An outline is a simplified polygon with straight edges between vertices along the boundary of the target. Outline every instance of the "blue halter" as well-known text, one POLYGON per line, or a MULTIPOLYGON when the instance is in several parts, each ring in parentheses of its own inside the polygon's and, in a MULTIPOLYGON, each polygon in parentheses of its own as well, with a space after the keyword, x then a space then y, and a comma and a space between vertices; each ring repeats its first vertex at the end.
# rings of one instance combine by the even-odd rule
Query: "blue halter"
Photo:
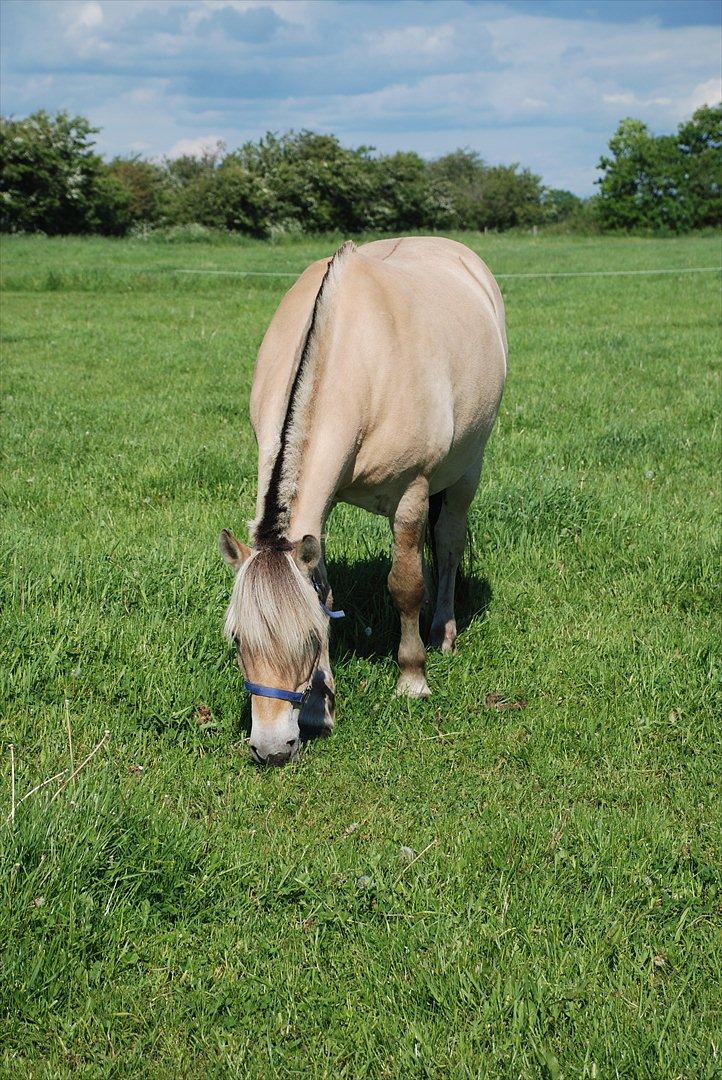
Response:
POLYGON ((251 694, 256 696, 277 699, 291 702, 291 703, 303 705, 309 694, 310 687, 303 692, 297 692, 279 688, 275 688, 252 682, 244 678, 244 687, 251 694))
POLYGON ((323 603, 320 604, 321 608, 324 613, 328 618, 332 619, 336 619, 345 617, 345 612, 342 610, 334 610, 330 609, 323 603))
MULTIPOLYGON (((303 707, 312 689, 312 685, 310 681, 305 690, 301 692, 272 687, 252 682, 244 678, 244 687, 251 695, 286 701, 303 707)), ((322 610, 329 619, 336 619, 343 618, 346 613, 342 610, 330 610, 321 599, 320 590, 320 585, 314 582, 314 587, 319 597, 319 602, 322 610)), ((333 693, 324 682, 321 692, 326 696, 333 697, 333 693)), ((312 667, 310 679, 312 679, 318 656, 318 650, 312 667)))

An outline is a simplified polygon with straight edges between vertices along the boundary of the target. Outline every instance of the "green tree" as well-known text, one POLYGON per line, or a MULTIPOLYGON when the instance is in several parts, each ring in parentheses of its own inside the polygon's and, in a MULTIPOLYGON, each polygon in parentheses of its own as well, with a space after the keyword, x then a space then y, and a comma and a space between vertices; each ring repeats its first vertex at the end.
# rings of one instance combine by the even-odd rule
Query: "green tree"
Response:
POLYGON ((555 223, 564 221, 579 213, 583 205, 583 201, 576 195, 564 189, 544 188, 541 194, 541 200, 542 218, 545 223, 555 223))
POLYGON ((398 152, 391 155, 383 155, 372 160, 372 184, 369 202, 362 227, 390 231, 414 230, 423 228, 438 229, 454 223, 454 209, 445 186, 437 181, 422 158, 414 152, 398 152))
POLYGON ((167 173, 160 165, 144 160, 139 155, 128 157, 115 157, 107 166, 107 174, 119 184, 127 200, 128 215, 131 222, 154 224, 159 220, 162 212, 164 191, 167 181, 167 173))
POLYGON ((160 210, 161 220, 167 224, 182 224, 197 223, 211 227, 224 228, 225 223, 216 203, 215 192, 215 175, 225 151, 225 145, 218 142, 214 148, 207 148, 199 155, 186 154, 173 159, 165 157, 162 163, 164 178, 160 210))
POLYGON ((230 157, 251 176, 258 187, 258 195, 268 213, 268 225, 279 227, 291 226, 310 232, 337 230, 352 232, 361 228, 371 192, 369 150, 365 146, 354 150, 343 147, 336 137, 301 130, 280 136, 270 133, 256 143, 246 143, 230 157))
POLYGON ((347 148, 334 136, 306 131, 270 134, 227 153, 222 142, 203 153, 155 163, 136 157, 116 157, 106 165, 94 149, 95 130, 85 118, 40 111, 22 120, 0 119, 0 226, 4 231, 41 230, 51 233, 97 232, 119 236, 134 224, 198 224, 265 237, 279 231, 354 233, 372 229, 390 232, 451 227, 501 230, 540 223, 588 232, 600 228, 682 230, 719 224, 722 217, 722 104, 702 107, 672 135, 654 136, 642 121, 628 118, 621 122, 600 162, 599 195, 583 203, 569 191, 544 188, 538 176, 517 164, 488 166, 474 149, 459 149, 428 163, 412 151, 377 156, 370 147, 347 148))
POLYGON ((95 130, 85 118, 61 112, 52 116, 41 110, 22 120, 0 119, 0 227, 5 231, 44 231, 51 234, 94 232, 117 234, 124 232, 129 222, 128 199, 121 185, 108 172, 101 158, 93 150, 95 130))
POLYGON ((695 227, 718 226, 722 223, 722 102, 712 106, 704 106, 696 111, 690 120, 680 125, 677 136, 677 145, 681 160, 682 173, 690 206, 690 216, 695 227))
POLYGON ((476 151, 461 148, 430 162, 429 171, 440 190, 444 192, 452 210, 454 225, 459 228, 480 228, 480 211, 486 166, 476 151))
POLYGON ((262 235, 276 228, 291 228, 309 232, 330 230, 355 231, 362 228, 371 193, 370 164, 367 148, 345 149, 335 137, 303 131, 280 136, 270 133, 256 142, 249 142, 223 157, 219 150, 199 158, 186 158, 166 163, 170 181, 166 217, 175 221, 197 221, 203 224, 262 235))
POLYGON ((442 185, 453 208, 453 222, 459 228, 504 230, 516 226, 536 223, 544 219, 541 207, 542 187, 540 178, 526 169, 520 169, 519 165, 487 166, 475 150, 459 149, 432 162, 429 167, 432 175, 442 185))
POLYGON ((541 205, 542 185, 540 177, 517 164, 488 167, 485 171, 480 204, 478 214, 478 227, 503 230, 517 226, 536 224, 542 220, 541 205))
POLYGON ((619 125, 609 144, 611 156, 602 156, 599 167, 605 173, 599 181, 600 195, 598 210, 602 227, 616 229, 645 228, 665 228, 676 232, 692 226, 688 208, 679 197, 680 164, 673 136, 654 137, 644 122, 627 117, 619 125))
POLYGON ((599 166, 603 173, 599 181, 598 215, 603 227, 621 229, 644 228, 665 229, 677 232, 720 222, 720 180, 722 176, 722 105, 697 110, 691 120, 681 125, 675 135, 654 136, 643 122, 629 118, 622 121, 609 144, 611 155, 602 156, 599 166))

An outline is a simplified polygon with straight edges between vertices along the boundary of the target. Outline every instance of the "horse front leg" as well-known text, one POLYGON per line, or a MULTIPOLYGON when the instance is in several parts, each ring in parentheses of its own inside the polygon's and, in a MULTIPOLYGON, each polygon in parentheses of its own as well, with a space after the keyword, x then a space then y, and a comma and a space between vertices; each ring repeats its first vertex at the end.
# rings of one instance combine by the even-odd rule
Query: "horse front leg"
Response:
POLYGON ((312 678, 312 688, 301 714, 300 722, 304 736, 323 735, 330 734, 335 722, 335 684, 331 670, 328 643, 325 643, 321 650, 317 667, 312 678))
POLYGON ((389 591, 400 614, 401 632, 398 661, 401 672, 397 686, 397 694, 417 698, 430 696, 425 674, 426 651, 419 631, 419 615, 425 592, 422 564, 424 535, 428 509, 428 482, 423 478, 417 478, 406 491, 398 505, 392 521, 394 544, 392 567, 388 579, 389 591))

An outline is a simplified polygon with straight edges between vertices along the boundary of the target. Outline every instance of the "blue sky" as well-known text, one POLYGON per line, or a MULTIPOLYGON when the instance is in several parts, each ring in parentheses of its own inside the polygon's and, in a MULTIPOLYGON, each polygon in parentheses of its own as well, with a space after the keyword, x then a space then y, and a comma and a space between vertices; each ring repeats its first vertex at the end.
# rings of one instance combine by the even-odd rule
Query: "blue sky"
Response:
POLYGON ((179 154, 222 139, 231 147, 269 131, 305 127, 336 134, 348 145, 370 144, 380 150, 413 149, 430 158, 463 145, 474 148, 490 163, 518 161, 540 173, 546 183, 587 194, 593 190, 596 163, 619 119, 629 114, 645 120, 655 132, 669 131, 701 104, 720 99, 720 0, 316 0, 2 0, 2 112, 21 116, 40 107, 82 113, 103 129, 98 141, 103 153, 179 154))

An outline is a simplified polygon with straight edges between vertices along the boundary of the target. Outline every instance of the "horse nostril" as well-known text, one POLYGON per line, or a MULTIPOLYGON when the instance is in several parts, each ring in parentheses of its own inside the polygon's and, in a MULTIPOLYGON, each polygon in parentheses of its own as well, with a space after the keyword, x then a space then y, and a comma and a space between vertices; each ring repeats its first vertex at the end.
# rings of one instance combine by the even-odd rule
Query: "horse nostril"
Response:
POLYGON ((291 747, 293 747, 296 743, 296 738, 292 738, 287 741, 287 745, 291 747))

